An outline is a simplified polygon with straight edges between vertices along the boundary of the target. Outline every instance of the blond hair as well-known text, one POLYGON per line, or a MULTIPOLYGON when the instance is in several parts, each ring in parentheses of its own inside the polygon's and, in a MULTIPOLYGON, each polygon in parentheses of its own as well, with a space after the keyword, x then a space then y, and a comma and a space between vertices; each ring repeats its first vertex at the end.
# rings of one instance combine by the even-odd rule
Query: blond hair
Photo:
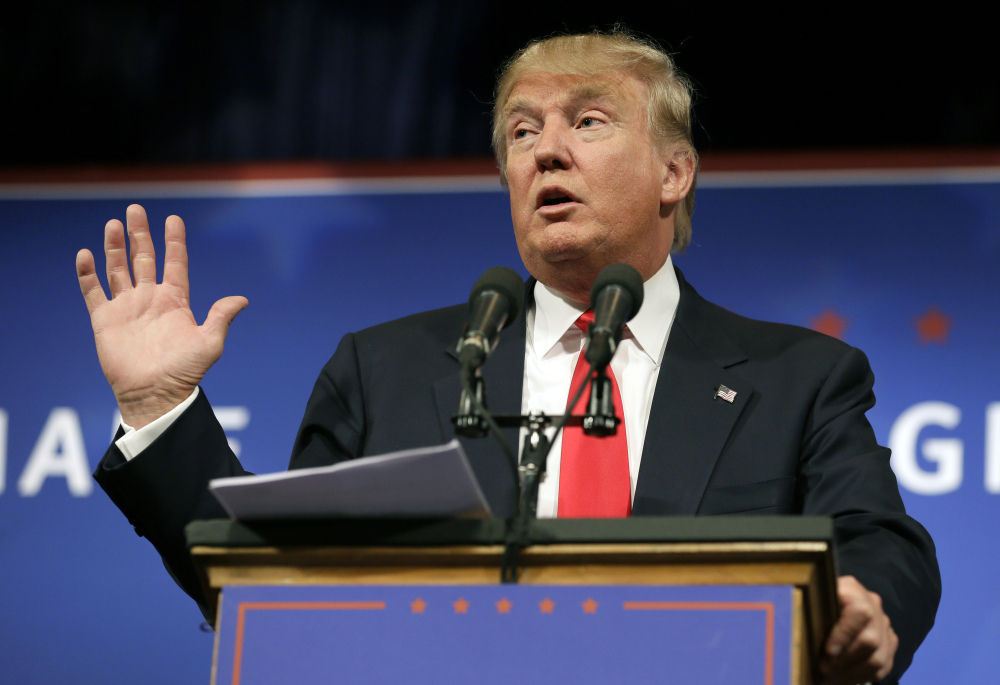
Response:
MULTIPOLYGON (((507 155, 506 132, 507 104, 512 90, 522 76, 531 71, 578 75, 588 77, 614 72, 626 72, 645 85, 648 95, 648 128, 655 142, 662 147, 677 146, 676 154, 693 156, 697 173, 697 153, 693 144, 691 118, 692 89, 687 77, 677 69, 671 57, 656 45, 617 28, 610 33, 594 33, 557 36, 533 41, 514 55, 501 69, 497 83, 493 117, 493 147, 500 171, 502 184, 507 187, 506 169, 507 155)), ((676 211, 673 251, 682 252, 691 240, 691 214, 694 208, 695 183, 676 211)))

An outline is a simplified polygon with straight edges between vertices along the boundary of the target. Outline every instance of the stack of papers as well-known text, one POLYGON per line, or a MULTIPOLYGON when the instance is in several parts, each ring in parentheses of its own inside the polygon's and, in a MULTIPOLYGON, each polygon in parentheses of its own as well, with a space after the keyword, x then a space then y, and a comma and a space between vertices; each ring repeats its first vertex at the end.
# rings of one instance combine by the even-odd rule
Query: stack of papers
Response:
POLYGON ((483 518, 490 516, 490 510, 459 441, 453 440, 446 445, 415 449, 346 461, 331 466, 302 469, 281 473, 213 479, 208 488, 232 517, 239 520, 348 517, 450 517, 483 518))

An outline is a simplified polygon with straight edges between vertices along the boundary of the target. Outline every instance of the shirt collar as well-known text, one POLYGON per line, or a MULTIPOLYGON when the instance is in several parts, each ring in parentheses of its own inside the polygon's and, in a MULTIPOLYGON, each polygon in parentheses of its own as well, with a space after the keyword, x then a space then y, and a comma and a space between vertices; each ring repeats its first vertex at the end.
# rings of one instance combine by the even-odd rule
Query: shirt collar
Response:
MULTIPOLYGON (((666 262, 644 285, 644 300, 639 312, 626 326, 624 336, 632 338, 638 345, 658 366, 661 362, 670 330, 675 317, 679 299, 679 286, 669 254, 666 262)), ((552 288, 536 282, 534 290, 534 321, 529 323, 529 332, 535 352, 540 358, 548 355, 555 345, 563 339, 567 332, 576 329, 575 320, 587 309, 586 305, 571 300, 552 288)))

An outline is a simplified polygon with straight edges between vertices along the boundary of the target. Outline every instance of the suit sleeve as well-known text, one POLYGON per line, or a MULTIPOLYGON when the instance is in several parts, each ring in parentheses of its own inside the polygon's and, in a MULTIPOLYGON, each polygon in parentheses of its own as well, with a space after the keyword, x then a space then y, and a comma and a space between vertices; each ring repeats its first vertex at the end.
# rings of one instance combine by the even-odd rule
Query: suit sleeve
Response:
POLYGON ((874 405, 873 376, 864 353, 848 347, 821 385, 804 434, 799 485, 803 514, 833 515, 840 575, 854 575, 866 588, 879 594, 900 642, 892 672, 884 682, 895 682, 911 662, 916 650, 933 625, 942 587, 934 545, 926 530, 906 514, 894 474, 889 466, 890 450, 879 446, 864 413, 874 405))
POLYGON ((111 445, 98 465, 94 477, 118 508, 123 512, 138 534, 148 539, 159 553, 167 570, 184 591, 197 601, 206 615, 206 608, 201 603, 201 588, 187 550, 184 529, 188 522, 199 519, 226 518, 227 514, 206 488, 212 478, 243 475, 247 474, 233 453, 205 395, 202 391, 196 400, 172 425, 138 456, 128 462, 115 445, 111 445))
MULTIPOLYGON (((227 518, 227 514, 208 489, 209 480, 248 474, 233 453, 203 390, 192 405, 143 452, 128 462, 113 443, 98 464, 94 477, 118 508, 123 512, 138 534, 148 539, 159 553, 167 570, 182 589, 198 603, 203 613, 208 616, 207 607, 201 604, 202 591, 187 549, 184 529, 189 522, 202 519, 227 518)), ((353 336, 347 335, 321 374, 310 398, 293 452, 290 468, 325 465, 359 455, 364 439, 364 413, 353 336)))

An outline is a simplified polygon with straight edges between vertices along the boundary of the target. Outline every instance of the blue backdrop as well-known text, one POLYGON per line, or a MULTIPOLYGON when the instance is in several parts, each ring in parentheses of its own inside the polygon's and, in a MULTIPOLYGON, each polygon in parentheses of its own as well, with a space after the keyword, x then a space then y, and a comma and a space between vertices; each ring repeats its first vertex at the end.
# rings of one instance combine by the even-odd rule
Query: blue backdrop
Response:
MULTIPOLYGON (((0 188, 0 645, 0 681, 7 683, 206 682, 211 661, 212 633, 200 630, 201 615, 166 575, 153 548, 132 529, 89 478, 115 427, 115 403, 99 369, 87 315, 72 268, 78 248, 100 252, 104 223, 134 201, 146 205, 162 257, 162 222, 172 212, 187 220, 194 313, 200 320, 218 297, 241 293, 251 301, 230 332, 225 354, 203 383, 247 468, 258 473, 283 469, 314 377, 344 333, 408 313, 463 301, 481 271, 498 263, 523 270, 514 244, 506 195, 492 184, 453 182, 415 188, 400 184, 306 189, 278 186, 0 188)), ((945 588, 937 625, 917 656, 907 683, 992 683, 1000 669, 999 551, 993 539, 1000 503, 1000 375, 995 344, 1000 283, 1000 174, 958 178, 934 173, 830 180, 825 175, 702 177, 692 247, 675 261, 703 296, 752 317, 820 327, 863 349, 871 358, 879 401, 869 415, 881 441, 894 447, 894 463, 908 508, 937 541, 945 588)))

